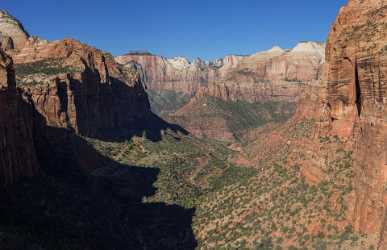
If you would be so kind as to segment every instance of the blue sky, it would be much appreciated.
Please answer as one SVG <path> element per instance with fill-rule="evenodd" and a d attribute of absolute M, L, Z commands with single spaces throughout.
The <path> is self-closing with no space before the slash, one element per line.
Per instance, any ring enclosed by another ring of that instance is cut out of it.
<path fill-rule="evenodd" d="M 170 57 L 175 56 L 185 56 L 191 59 L 198 57 L 209 59 L 218 58 L 228 54 L 249 54 L 270 48 L 275 44 L 285 48 L 293 47 L 298 41 L 308 40 L 325 41 L 331 25 L 335 19 L 340 7 L 346 4 L 347 0 L 327 0 L 323 1 L 303 0 L 170 0 L 35 0 L 1 0 L 0 8 L 7 10 L 21 21 L 30 34 L 39 36 L 50 40 L 61 39 L 65 37 L 71 37 L 104 50 L 109 51 L 115 55 L 123 54 L 131 50 L 146 50 L 153 53 Z"/>

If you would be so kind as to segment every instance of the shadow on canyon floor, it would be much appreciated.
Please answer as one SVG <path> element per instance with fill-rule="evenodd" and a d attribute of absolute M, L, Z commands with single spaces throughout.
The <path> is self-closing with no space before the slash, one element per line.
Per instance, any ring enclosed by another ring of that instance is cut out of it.
<path fill-rule="evenodd" d="M 92 98 L 96 97 L 83 98 L 83 94 L 74 95 L 74 100 L 77 114 L 84 114 L 76 116 L 78 127 L 80 134 L 106 141 L 118 141 L 127 140 L 134 136 L 143 136 L 152 141 L 160 141 L 162 138 L 162 131 L 167 130 L 171 130 L 176 133 L 181 133 L 187 135 L 189 132 L 179 125 L 169 123 L 164 120 L 152 112 L 147 94 L 141 85 L 133 87 L 118 79 L 110 77 L 111 84 L 91 84 L 96 82 L 100 82 L 99 76 L 95 76 L 90 70 L 84 74 L 84 78 L 82 82 L 73 79 L 70 84 L 70 87 L 74 93 L 94 93 L 98 100 Z M 66 86 L 63 86 L 58 95 L 64 109 L 67 110 L 68 95 Z"/>
<path fill-rule="evenodd" d="M 38 113 L 34 112 L 37 117 L 36 126 L 40 132 L 36 136 L 36 146 L 39 160 L 42 164 L 42 174 L 38 177 L 23 180 L 7 189 L 0 197 L 0 245 L 2 250 L 9 250 L 24 249 L 28 250 L 43 249 L 71 250 L 98 249 L 104 250 L 149 249 L 194 249 L 197 244 L 192 228 L 192 220 L 195 210 L 162 203 L 142 203 L 143 198 L 154 194 L 156 190 L 153 184 L 157 179 L 160 169 L 152 167 L 146 168 L 123 165 L 101 155 L 85 140 L 69 130 L 44 126 L 40 124 L 43 120 Z M 156 128 L 155 139 L 161 139 L 161 130 L 157 132 L 161 127 Z"/>

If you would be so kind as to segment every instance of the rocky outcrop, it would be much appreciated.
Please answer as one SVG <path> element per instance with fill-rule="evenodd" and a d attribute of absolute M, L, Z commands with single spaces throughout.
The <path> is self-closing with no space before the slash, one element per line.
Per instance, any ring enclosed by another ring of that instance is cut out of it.
<path fill-rule="evenodd" d="M 172 90 L 176 92 L 181 92 L 187 94 L 193 94 L 201 85 L 206 83 L 208 78 L 208 69 L 206 65 L 202 60 L 198 59 L 190 63 L 187 59 L 180 57 L 169 59 L 160 56 L 156 56 L 148 53 L 131 53 L 125 55 L 116 57 L 117 62 L 123 65 L 133 62 L 140 64 L 143 67 L 146 74 L 147 85 L 150 89 L 158 91 L 165 90 Z"/>
<path fill-rule="evenodd" d="M 17 19 L 10 15 L 7 11 L 1 10 L 0 11 L 0 40 L 2 45 L 7 39 L 7 44 L 8 48 L 10 48 L 21 49 L 27 41 L 29 37 L 28 33 L 25 31 L 22 25 Z"/>
<path fill-rule="evenodd" d="M 124 133 L 130 133 L 129 129 L 136 129 L 137 123 L 151 112 L 142 81 L 141 71 L 137 68 L 122 67 L 116 64 L 110 55 L 71 39 L 66 39 L 62 41 L 46 42 L 39 40 L 29 40 L 22 50 L 10 52 L 15 61 L 19 86 L 29 93 L 37 109 L 45 118 L 49 126 L 72 129 L 79 134 L 92 137 L 118 136 Z"/>
<path fill-rule="evenodd" d="M 149 119 L 157 120 L 151 112 L 149 102 L 143 84 L 144 77 L 139 66 L 134 64 L 123 67 L 117 64 L 111 55 L 71 39 L 51 42 L 34 37 L 28 39 L 21 48 L 8 47 L 7 52 L 15 63 L 13 67 L 10 58 L 4 57 L 4 73 L 1 82 L 1 99 L 2 115 L 0 121 L 3 141 L 1 149 L 5 156 L 1 159 L 2 169 L 0 184 L 7 184 L 13 183 L 21 176 L 34 176 L 38 171 L 38 160 L 44 170 L 59 173 L 66 169 L 65 175 L 74 170 L 92 170 L 100 166 L 98 158 L 78 136 L 85 136 L 103 139 L 112 139 L 144 132 L 144 127 Z M 0 26 L 0 33 L 8 30 Z M 20 152 L 25 152 L 21 158 Z"/>
<path fill-rule="evenodd" d="M 34 142 L 34 129 L 33 114 L 26 104 L 21 95 L 17 92 L 16 87 L 15 78 L 12 60 L 0 50 L 0 139 L 0 187 L 13 183 L 23 177 L 30 177 L 36 175 L 39 171 L 39 167 Z"/>
<path fill-rule="evenodd" d="M 37 95 L 35 86 L 28 88 L 23 85 L 23 91 L 17 92 L 12 60 L 0 51 L 0 201 L 2 235 L 0 241 L 0 249 L 22 249 L 34 246 L 39 248 L 103 249 L 194 249 L 197 244 L 191 227 L 194 210 L 163 203 L 143 203 L 142 199 L 153 194 L 153 183 L 158 177 L 159 169 L 147 167 L 143 168 L 121 164 L 102 155 L 83 138 L 72 131 L 78 125 L 83 124 L 83 120 L 73 124 L 65 119 L 72 114 L 90 119 L 92 109 L 82 110 L 83 105 L 77 103 L 78 89 L 72 90 L 73 79 L 70 73 L 55 77 L 45 90 L 47 95 Z M 112 92 L 117 101 L 112 104 L 136 106 L 136 103 L 128 103 L 120 98 L 136 101 L 125 94 L 126 89 L 113 89 Z M 97 97 L 88 93 L 79 97 L 81 103 L 99 104 L 94 102 Z M 128 86 L 135 87 L 138 73 L 127 72 Z M 52 230 L 47 228 L 48 224 L 57 225 L 62 230 Z M 90 81 L 81 82 L 89 87 L 97 83 Z M 123 106 L 119 108 L 123 111 L 132 108 Z M 107 112 L 116 110 L 111 107 L 106 107 Z M 48 235 L 43 241 L 41 234 Z M 120 125 L 119 120 L 112 125 Z M 75 99 L 74 103 L 66 98 Z M 22 180 L 23 177 L 35 177 Z M 75 105 L 70 108 L 67 104 Z"/>
<path fill-rule="evenodd" d="M 329 36 L 326 53 L 327 62 L 326 66 L 325 81 L 327 87 L 326 106 L 327 119 L 330 124 L 332 133 L 348 141 L 354 148 L 354 161 L 356 175 L 355 188 L 356 195 L 352 203 L 352 220 L 356 229 L 365 232 L 379 234 L 381 238 L 378 249 L 385 249 L 386 245 L 387 195 L 386 191 L 387 177 L 387 83 L 387 3 L 383 0 L 350 0 L 348 4 L 341 9 L 336 21 Z"/>
<path fill-rule="evenodd" d="M 206 88 L 209 95 L 221 98 L 225 100 L 242 100 L 252 102 L 277 99 L 294 100 L 298 95 L 303 83 L 315 82 L 320 78 L 322 66 L 324 59 L 324 44 L 312 42 L 302 42 L 291 50 L 284 50 L 278 47 L 249 56 L 230 56 L 207 63 L 199 59 L 190 63 L 186 58 L 177 58 L 169 59 L 147 53 L 132 53 L 115 58 L 117 62 L 124 65 L 133 61 L 142 65 L 147 77 L 147 84 L 151 90 L 161 91 L 165 90 L 185 93 L 192 96 L 202 87 Z"/>
<path fill-rule="evenodd" d="M 301 42 L 293 50 L 284 50 L 278 47 L 243 58 L 234 66 L 230 68 L 219 68 L 218 78 L 212 79 L 208 87 L 210 95 L 219 97 L 226 100 L 246 100 L 252 102 L 271 100 L 281 100 L 294 101 L 299 95 L 304 88 L 304 84 L 316 84 L 321 75 L 321 71 L 324 60 L 323 52 L 324 50 L 324 45 L 313 42 Z"/>

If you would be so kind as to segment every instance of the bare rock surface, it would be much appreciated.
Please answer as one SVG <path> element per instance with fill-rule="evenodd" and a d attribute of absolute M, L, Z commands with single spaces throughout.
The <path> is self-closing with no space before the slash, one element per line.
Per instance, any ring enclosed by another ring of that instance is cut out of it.
<path fill-rule="evenodd" d="M 378 249 L 386 249 L 387 195 L 386 191 L 387 175 L 387 103 L 386 99 L 387 91 L 386 78 L 387 70 L 387 2 L 383 0 L 350 0 L 348 4 L 341 9 L 329 36 L 326 53 L 327 62 L 324 80 L 327 90 L 326 102 L 328 107 L 332 133 L 346 140 L 353 145 L 354 153 L 353 161 L 356 173 L 356 196 L 353 201 L 352 214 L 352 219 L 356 229 L 365 232 L 379 234 L 381 238 Z"/>
<path fill-rule="evenodd" d="M 21 49 L 27 41 L 29 37 L 29 35 L 24 29 L 22 25 L 17 19 L 10 15 L 7 11 L 1 10 L 0 11 L 0 40 L 2 40 L 4 36 L 12 39 L 12 46 L 16 49 Z"/>
<path fill-rule="evenodd" d="M 293 50 L 285 50 L 276 46 L 271 49 L 248 56 L 242 56 L 232 55 L 207 63 L 199 59 L 190 62 L 186 59 L 181 57 L 170 59 L 148 53 L 131 53 L 115 58 L 118 63 L 125 64 L 133 61 L 143 66 L 147 79 L 147 84 L 151 90 L 161 91 L 165 90 L 184 93 L 192 96 L 202 87 L 206 88 L 209 95 L 226 100 L 242 100 L 253 102 L 271 99 L 281 99 L 293 100 L 297 98 L 302 84 L 313 82 L 314 83 L 320 78 L 322 66 L 324 59 L 324 45 L 316 42 L 301 42 Z"/>
<path fill-rule="evenodd" d="M 21 95 L 17 93 L 12 60 L 0 50 L 0 139 L 0 186 L 8 185 L 17 181 L 22 177 L 33 176 L 39 172 L 39 164 L 37 158 L 34 142 L 34 128 L 33 115 L 30 109 L 27 108 Z"/>

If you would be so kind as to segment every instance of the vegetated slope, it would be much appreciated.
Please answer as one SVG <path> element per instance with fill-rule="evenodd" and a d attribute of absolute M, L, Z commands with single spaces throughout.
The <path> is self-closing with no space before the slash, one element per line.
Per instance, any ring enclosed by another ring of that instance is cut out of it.
<path fill-rule="evenodd" d="M 352 152 L 346 149 L 343 143 L 337 138 L 318 138 L 322 143 L 315 141 L 316 125 L 314 120 L 306 118 L 293 123 L 287 124 L 275 132 L 262 134 L 258 141 L 244 148 L 256 164 L 255 170 L 259 173 L 252 177 L 246 182 L 235 184 L 201 198 L 194 221 L 194 229 L 199 241 L 200 249 L 339 249 L 368 249 L 368 241 L 360 235 L 353 232 L 351 224 L 348 220 L 348 205 L 347 201 L 353 190 L 352 182 L 354 175 L 351 156 Z"/>
<path fill-rule="evenodd" d="M 198 95 L 186 105 L 173 114 L 166 116 L 169 121 L 180 124 L 197 137 L 213 139 L 221 141 L 226 141 L 230 142 L 237 141 L 241 142 L 244 136 L 252 130 L 262 126 L 268 123 L 282 123 L 292 116 L 295 108 L 295 104 L 291 102 L 281 101 L 271 101 L 252 103 L 245 101 L 227 101 L 214 97 L 206 95 Z"/>
<path fill-rule="evenodd" d="M 142 203 L 142 199 L 154 193 L 153 183 L 159 174 L 159 169 L 123 165 L 98 153 L 82 136 L 88 136 L 111 141 L 126 140 L 137 134 L 155 141 L 160 140 L 162 131 L 168 128 L 176 132 L 186 133 L 182 128 L 165 122 L 151 112 L 141 75 L 135 68 L 123 68 L 115 63 L 110 55 L 72 39 L 50 42 L 30 37 L 23 46 L 16 49 L 7 45 L 7 52 L 16 64 L 17 91 L 14 67 L 11 60 L 0 52 L 0 100 L 3 108 L 0 118 L 0 132 L 2 136 L 0 155 L 0 248 L 8 250 L 31 249 L 80 249 L 194 249 L 196 242 L 191 225 L 194 210 L 159 202 Z M 0 12 L 0 32 L 3 32 L 2 19 L 4 15 Z"/>
<path fill-rule="evenodd" d="M 208 193 L 239 181 L 250 177 L 256 174 L 256 170 L 243 167 L 230 163 L 230 160 L 236 152 L 231 150 L 221 143 L 209 140 L 199 139 L 168 130 L 163 133 L 162 140 L 155 142 L 142 137 L 136 137 L 124 142 L 106 142 L 94 139 L 89 139 L 89 142 L 102 154 L 124 164 L 134 165 L 146 168 L 153 167 L 160 168 L 160 173 L 155 185 L 157 189 L 155 196 L 149 197 L 147 201 L 156 201 L 182 205 L 188 208 L 196 207 L 198 198 Z"/>
<path fill-rule="evenodd" d="M 157 114 L 162 116 L 166 116 L 171 113 L 175 112 L 189 102 L 190 98 L 190 96 L 182 92 L 178 92 L 167 90 L 162 90 L 158 91 L 152 90 L 147 90 L 152 111 Z"/>
<path fill-rule="evenodd" d="M 367 249 L 374 246 L 374 241 L 354 232 L 348 217 L 348 201 L 353 195 L 353 179 L 352 152 L 339 138 L 320 136 L 319 131 L 320 126 L 313 115 L 309 113 L 302 116 L 297 115 L 289 121 L 277 127 L 276 131 L 262 133 L 258 139 L 244 147 L 246 154 L 254 164 L 248 168 L 233 164 L 233 159 L 240 153 L 231 150 L 221 143 L 205 139 L 197 139 L 170 131 L 165 132 L 161 141 L 153 142 L 141 137 L 135 137 L 126 142 L 108 143 L 94 139 L 88 140 L 100 153 L 126 164 L 133 164 L 146 168 L 156 166 L 160 168 L 160 174 L 155 186 L 157 190 L 155 195 L 147 198 L 147 202 L 162 201 L 172 204 L 178 204 L 188 208 L 195 208 L 193 227 L 200 249 L 320 249 Z"/>

